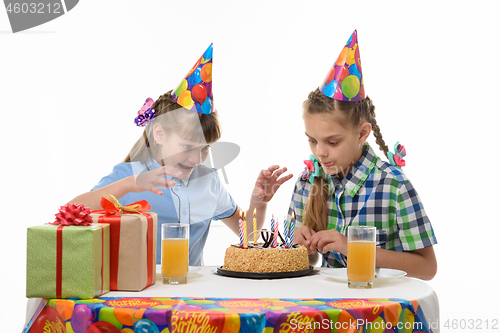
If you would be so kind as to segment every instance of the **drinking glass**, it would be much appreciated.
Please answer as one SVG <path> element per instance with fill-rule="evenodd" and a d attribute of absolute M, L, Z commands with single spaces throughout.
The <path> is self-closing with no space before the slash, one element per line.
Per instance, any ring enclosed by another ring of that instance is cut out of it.
<path fill-rule="evenodd" d="M 164 284 L 172 284 L 174 285 L 187 283 L 187 275 L 189 267 L 189 224 L 181 223 L 166 223 L 162 225 L 162 256 L 161 269 Z"/>
<path fill-rule="evenodd" d="M 375 273 L 376 231 L 376 227 L 366 226 L 348 226 L 348 232 L 347 267 L 348 287 L 360 289 L 369 288 L 373 288 L 373 281 Z"/>

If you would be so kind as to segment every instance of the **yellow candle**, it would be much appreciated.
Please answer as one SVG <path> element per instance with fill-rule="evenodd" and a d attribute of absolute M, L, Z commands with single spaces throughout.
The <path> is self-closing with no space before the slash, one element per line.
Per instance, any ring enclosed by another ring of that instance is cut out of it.
<path fill-rule="evenodd" d="M 243 215 L 244 218 L 243 223 L 243 243 L 244 248 L 248 248 L 247 230 L 246 217 L 246 211 Z"/>

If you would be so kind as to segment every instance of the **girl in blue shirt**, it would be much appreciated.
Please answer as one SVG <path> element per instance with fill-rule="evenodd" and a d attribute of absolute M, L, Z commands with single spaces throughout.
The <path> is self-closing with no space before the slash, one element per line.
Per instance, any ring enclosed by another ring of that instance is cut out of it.
<path fill-rule="evenodd" d="M 161 223 L 190 223 L 190 265 L 203 265 L 203 250 L 208 234 L 211 221 L 218 218 L 231 229 L 235 234 L 239 235 L 239 214 L 234 213 L 240 210 L 219 179 L 217 171 L 202 164 L 208 157 L 210 145 L 220 139 L 221 131 L 216 112 L 213 108 L 211 92 L 211 45 L 176 90 L 172 90 L 161 96 L 155 101 L 148 99 L 136 119 L 136 124 L 146 124 L 142 137 L 136 142 L 123 162 L 116 165 L 111 173 L 103 178 L 92 190 L 74 198 L 69 202 L 82 203 L 93 210 L 101 209 L 100 200 L 103 195 L 113 194 L 123 206 L 142 199 L 149 201 L 153 212 L 158 213 L 158 236 L 157 263 L 161 263 Z M 257 229 L 263 226 L 267 204 L 281 184 L 290 179 L 292 175 L 280 177 L 287 169 L 275 165 L 261 171 L 258 176 L 253 190 L 247 215 L 251 216 L 256 207 Z M 210 63 L 209 71 L 203 67 Z M 205 85 L 205 92 L 200 85 Z"/>

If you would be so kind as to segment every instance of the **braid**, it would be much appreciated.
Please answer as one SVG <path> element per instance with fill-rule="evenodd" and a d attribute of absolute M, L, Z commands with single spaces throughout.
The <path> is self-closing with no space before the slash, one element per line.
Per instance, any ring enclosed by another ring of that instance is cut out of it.
<path fill-rule="evenodd" d="M 308 110 L 309 113 L 313 114 L 322 113 L 326 113 L 330 110 L 334 109 L 334 100 L 326 96 L 320 92 L 319 87 L 317 89 L 309 93 L 308 98 L 303 104 L 304 110 Z"/>
<path fill-rule="evenodd" d="M 170 105 L 174 104 L 176 102 L 172 99 L 171 95 L 171 91 L 168 92 L 160 96 L 155 102 L 153 106 L 153 108 L 156 112 L 156 116 L 163 114 L 170 110 L 172 108 L 166 108 Z M 177 105 L 176 104 L 175 108 L 179 108 L 181 106 Z"/>
<path fill-rule="evenodd" d="M 368 116 L 368 120 L 372 127 L 374 137 L 376 138 L 376 142 L 378 145 L 381 151 L 383 151 L 384 155 L 388 158 L 387 151 L 388 153 L 389 149 L 384 140 L 381 133 L 379 125 L 377 124 L 375 111 L 375 107 L 373 103 L 369 97 L 362 101 L 364 102 L 362 103 L 366 103 L 366 105 Z"/>

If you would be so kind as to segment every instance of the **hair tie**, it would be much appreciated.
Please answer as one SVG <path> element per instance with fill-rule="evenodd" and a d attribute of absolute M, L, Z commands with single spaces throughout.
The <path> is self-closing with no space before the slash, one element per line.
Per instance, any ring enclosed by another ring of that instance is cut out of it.
<path fill-rule="evenodd" d="M 306 166 L 302 174 L 302 179 L 305 180 L 309 180 L 309 181 L 312 185 L 316 177 L 320 176 L 320 168 L 318 160 L 311 154 L 309 158 L 309 160 L 304 160 L 304 162 Z"/>
<path fill-rule="evenodd" d="M 387 154 L 391 164 L 397 168 L 401 170 L 401 167 L 405 166 L 405 160 L 403 159 L 406 155 L 406 150 L 404 146 L 400 144 L 399 145 L 399 140 L 394 146 L 394 153 L 388 151 Z"/>
<path fill-rule="evenodd" d="M 156 113 L 154 109 L 152 109 L 154 102 L 152 98 L 147 98 L 145 102 L 141 108 L 138 112 L 138 116 L 136 117 L 134 121 L 136 125 L 142 127 L 147 125 L 150 121 L 156 117 Z"/>

